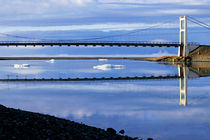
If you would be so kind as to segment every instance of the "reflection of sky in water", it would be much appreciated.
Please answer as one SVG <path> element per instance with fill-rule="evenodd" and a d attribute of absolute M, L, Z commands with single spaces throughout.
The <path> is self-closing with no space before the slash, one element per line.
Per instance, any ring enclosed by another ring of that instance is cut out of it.
<path fill-rule="evenodd" d="M 156 139 L 167 140 L 197 139 L 208 140 L 210 136 L 209 132 L 210 128 L 210 101 L 210 86 L 207 78 L 193 79 L 188 80 L 189 85 L 188 90 L 188 107 L 179 106 L 179 79 L 169 80 L 161 80 L 121 81 L 117 81 L 61 82 L 0 82 L 0 103 L 9 107 L 18 108 L 31 111 L 49 114 L 85 123 L 89 125 L 95 126 L 103 128 L 112 127 L 118 130 L 125 129 L 127 134 L 133 136 L 146 137 L 152 137 Z M 102 63 L 91 59 L 90 61 L 70 61 L 57 62 L 55 69 L 49 68 L 51 64 L 45 64 L 45 62 L 35 61 L 26 61 L 32 64 L 32 69 L 43 69 L 39 72 L 40 76 L 44 75 L 50 71 L 52 76 L 59 75 L 60 69 L 62 74 L 72 74 L 76 72 L 82 76 L 101 75 L 123 75 L 128 76 L 136 74 L 154 74 L 158 75 L 165 74 L 176 74 L 178 68 L 154 64 L 149 62 L 129 61 L 123 61 L 117 60 L 108 62 L 112 64 L 121 64 L 127 67 L 122 70 L 116 70 L 106 72 L 102 71 L 88 72 L 83 69 L 91 71 L 92 66 Z M 7 70 L 12 73 L 16 74 L 10 66 L 12 61 L 0 65 L 4 68 L 2 68 L 1 77 L 7 74 Z M 66 71 L 59 67 L 59 65 L 65 67 Z"/>
<path fill-rule="evenodd" d="M 114 76 L 112 77 L 123 76 L 141 76 L 142 74 L 147 75 L 163 75 L 172 74 L 175 72 L 177 72 L 176 68 L 163 66 L 152 63 L 147 63 L 139 61 L 123 60 L 109 60 L 105 62 L 96 60 L 75 60 L 71 61 L 65 60 L 56 60 L 54 63 L 50 63 L 45 60 L 30 61 L 26 60 L 28 61 L 0 61 L 1 70 L 0 71 L 0 78 L 16 78 L 17 76 L 20 78 L 65 78 L 72 77 L 70 78 L 81 77 L 107 77 Z M 99 65 L 103 65 L 106 64 L 110 64 L 114 66 L 119 65 L 124 67 L 121 69 L 109 69 L 113 71 L 106 71 L 98 69 L 94 69 L 93 67 Z M 14 64 L 28 64 L 31 66 L 28 68 L 20 69 L 16 69 L 14 68 Z"/>

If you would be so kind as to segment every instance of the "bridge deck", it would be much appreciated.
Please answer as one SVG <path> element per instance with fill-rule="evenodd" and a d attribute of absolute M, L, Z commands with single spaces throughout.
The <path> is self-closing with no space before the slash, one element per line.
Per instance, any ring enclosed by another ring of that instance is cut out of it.
<path fill-rule="evenodd" d="M 137 47 L 170 47 L 178 47 L 182 46 L 178 43 L 168 42 L 73 42 L 69 41 L 47 42 L 20 42 L 17 41 L 13 42 L 0 42 L 0 46 L 32 46 L 36 47 L 34 46 L 108 46 L 113 47 L 111 46 L 116 46 L 120 47 L 123 46 L 132 47 L 130 46 Z"/>
<path fill-rule="evenodd" d="M 153 80 L 170 79 L 176 79 L 181 77 L 177 75 L 172 75 L 174 76 L 153 76 L 145 77 L 147 76 L 137 77 L 109 77 L 93 78 L 64 78 L 66 79 L 62 78 L 55 79 L 53 78 L 49 78 L 35 79 L 37 78 L 33 79 L 0 79 L 0 82 L 16 82 L 20 81 L 19 82 L 27 81 L 31 82 L 29 81 L 106 81 L 113 80 L 111 81 L 124 80 Z"/>

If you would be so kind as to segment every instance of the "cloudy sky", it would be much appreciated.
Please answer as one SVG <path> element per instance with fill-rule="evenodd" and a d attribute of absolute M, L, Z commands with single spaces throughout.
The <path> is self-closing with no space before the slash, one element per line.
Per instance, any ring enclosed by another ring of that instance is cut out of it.
<path fill-rule="evenodd" d="M 109 24 L 109 26 L 116 24 L 123 26 L 126 26 L 126 24 L 130 24 L 134 27 L 136 23 L 152 23 L 163 22 L 169 19 L 173 19 L 177 18 L 182 15 L 189 15 L 194 16 L 199 18 L 203 18 L 204 21 L 208 21 L 210 17 L 209 16 L 210 0 L 172 0 L 174 1 L 166 0 L 43 0 L 14 0 L 10 1 L 0 0 L 0 6 L 1 4 L 0 13 L 0 23 L 1 27 L 10 25 L 13 26 L 68 26 L 73 25 L 77 30 L 80 26 L 75 26 L 76 25 L 90 25 L 86 28 L 96 29 L 94 28 L 103 28 L 99 26 L 102 24 Z M 84 26 L 81 26 L 83 30 Z"/>

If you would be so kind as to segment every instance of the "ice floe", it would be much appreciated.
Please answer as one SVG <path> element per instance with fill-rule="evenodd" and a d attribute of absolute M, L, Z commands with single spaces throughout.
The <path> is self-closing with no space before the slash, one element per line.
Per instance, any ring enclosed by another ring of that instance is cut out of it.
<path fill-rule="evenodd" d="M 19 68 L 29 68 L 31 66 L 28 64 L 14 64 L 14 68 L 18 69 Z"/>
<path fill-rule="evenodd" d="M 123 69 L 126 67 L 123 65 L 117 65 L 107 64 L 103 64 L 105 65 L 101 65 L 93 66 L 94 69 L 105 70 L 119 69 Z"/>

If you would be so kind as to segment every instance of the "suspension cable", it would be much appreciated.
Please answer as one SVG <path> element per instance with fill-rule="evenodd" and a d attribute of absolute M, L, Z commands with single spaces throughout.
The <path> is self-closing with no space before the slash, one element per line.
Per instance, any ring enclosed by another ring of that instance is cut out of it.
<path fill-rule="evenodd" d="M 209 30 L 210 30 L 210 26 L 207 24 L 196 19 L 189 16 L 189 21 L 190 21 L 200 26 Z"/>
<path fill-rule="evenodd" d="M 1 35 L 15 38 L 27 39 L 38 40 L 47 41 L 47 39 L 41 39 L 33 38 L 22 36 L 15 35 L 4 33 L 0 33 Z"/>
<path fill-rule="evenodd" d="M 126 33 L 114 35 L 99 37 L 92 38 L 80 39 L 76 40 L 76 41 L 91 40 L 95 40 L 108 38 L 117 37 L 124 36 L 132 34 L 141 32 L 155 28 L 160 27 L 163 25 L 164 25 L 173 21 L 175 20 L 173 19 L 174 20 L 167 21 L 163 23 L 159 24 L 149 27 L 142 29 L 140 29 Z"/>
<path fill-rule="evenodd" d="M 89 38 L 81 39 L 69 40 L 65 40 L 65 41 L 83 41 L 88 40 L 86 41 L 91 40 L 96 40 L 108 38 L 117 37 L 124 36 L 136 33 L 141 32 L 155 28 L 160 27 L 163 25 L 168 24 L 166 23 L 170 23 L 173 21 L 171 20 L 172 21 L 167 21 L 163 23 L 159 24 L 149 27 L 142 29 L 140 29 L 126 33 L 114 35 L 99 37 Z M 32 38 L 24 36 L 13 35 L 11 34 L 4 33 L 0 33 L 2 35 L 16 38 L 27 39 L 37 40 L 46 41 L 56 41 L 54 40 L 46 39 L 38 38 L 40 39 L 36 38 Z M 57 41 L 64 41 L 64 40 L 56 40 Z M 173 20 L 174 22 L 174 19 Z"/>
<path fill-rule="evenodd" d="M 201 21 L 197 19 L 190 16 L 187 16 L 193 20 L 198 22 L 208 27 L 210 27 L 209 25 L 204 22 Z"/>

